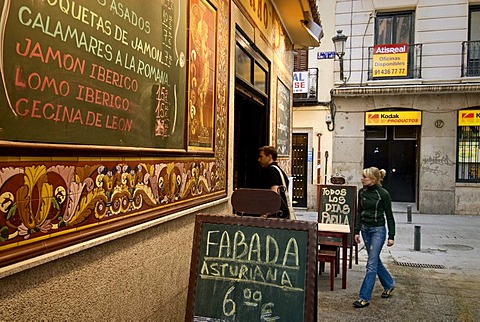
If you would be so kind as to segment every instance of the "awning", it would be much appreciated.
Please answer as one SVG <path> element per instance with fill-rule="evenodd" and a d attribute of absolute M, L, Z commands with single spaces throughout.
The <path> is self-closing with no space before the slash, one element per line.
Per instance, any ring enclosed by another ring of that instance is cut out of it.
<path fill-rule="evenodd" d="M 295 49 L 314 47 L 318 47 L 323 36 L 323 31 L 315 1 L 311 0 L 271 0 L 283 24 L 289 37 L 293 43 Z"/>

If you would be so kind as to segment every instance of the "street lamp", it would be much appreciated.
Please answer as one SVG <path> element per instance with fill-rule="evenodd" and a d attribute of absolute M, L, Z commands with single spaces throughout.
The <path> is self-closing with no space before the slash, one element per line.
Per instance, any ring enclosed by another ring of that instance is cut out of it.
<path fill-rule="evenodd" d="M 337 30 L 337 35 L 333 37 L 332 38 L 333 44 L 334 42 L 335 52 L 339 59 L 340 67 L 340 78 L 343 82 L 344 80 L 343 57 L 345 54 L 345 44 L 347 40 L 348 37 L 342 34 L 342 30 Z"/>

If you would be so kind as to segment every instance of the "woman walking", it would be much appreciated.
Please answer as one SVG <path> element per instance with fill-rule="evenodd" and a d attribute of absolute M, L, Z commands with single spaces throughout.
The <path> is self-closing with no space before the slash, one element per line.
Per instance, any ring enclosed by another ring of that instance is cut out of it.
<path fill-rule="evenodd" d="M 363 187 L 359 190 L 357 216 L 355 228 L 355 241 L 360 244 L 360 231 L 368 254 L 365 277 L 361 286 L 358 299 L 352 303 L 355 308 L 361 308 L 369 306 L 377 274 L 384 289 L 381 298 L 387 298 L 391 295 L 395 285 L 395 281 L 382 263 L 380 258 L 380 254 L 386 238 L 387 232 L 385 225 L 386 223 L 388 227 L 388 237 L 387 246 L 394 246 L 395 224 L 391 203 L 391 197 L 387 190 L 381 187 L 381 183 L 386 174 L 385 170 L 380 170 L 374 166 L 363 170 L 361 180 Z"/>

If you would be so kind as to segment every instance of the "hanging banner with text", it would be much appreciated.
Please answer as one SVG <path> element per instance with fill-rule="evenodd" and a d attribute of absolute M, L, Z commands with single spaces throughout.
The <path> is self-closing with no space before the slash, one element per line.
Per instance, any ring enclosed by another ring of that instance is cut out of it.
<path fill-rule="evenodd" d="M 460 110 L 458 116 L 458 126 L 480 126 L 480 110 Z"/>
<path fill-rule="evenodd" d="M 383 112 L 366 112 L 365 117 L 365 125 L 372 126 L 399 125 L 421 125 L 421 111 L 385 111 Z"/>
<path fill-rule="evenodd" d="M 378 45 L 374 47 L 373 58 L 373 66 L 372 73 L 373 77 L 402 77 L 407 76 L 408 66 L 408 44 L 385 44 L 383 45 Z"/>
<path fill-rule="evenodd" d="M 293 75 L 293 92 L 294 94 L 301 93 L 308 93 L 308 71 L 305 71 L 301 72 L 294 72 Z"/>

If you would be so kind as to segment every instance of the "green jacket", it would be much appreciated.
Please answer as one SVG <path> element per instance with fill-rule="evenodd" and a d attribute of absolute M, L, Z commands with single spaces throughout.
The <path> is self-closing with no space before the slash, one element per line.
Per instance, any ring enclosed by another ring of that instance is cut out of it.
<path fill-rule="evenodd" d="M 357 215 L 355 229 L 355 234 L 359 234 L 362 224 L 366 225 L 368 227 L 373 227 L 384 226 L 387 221 L 388 233 L 388 239 L 394 239 L 395 233 L 395 222 L 392 210 L 390 193 L 379 185 L 374 185 L 372 186 L 364 187 L 359 190 L 358 199 Z"/>

